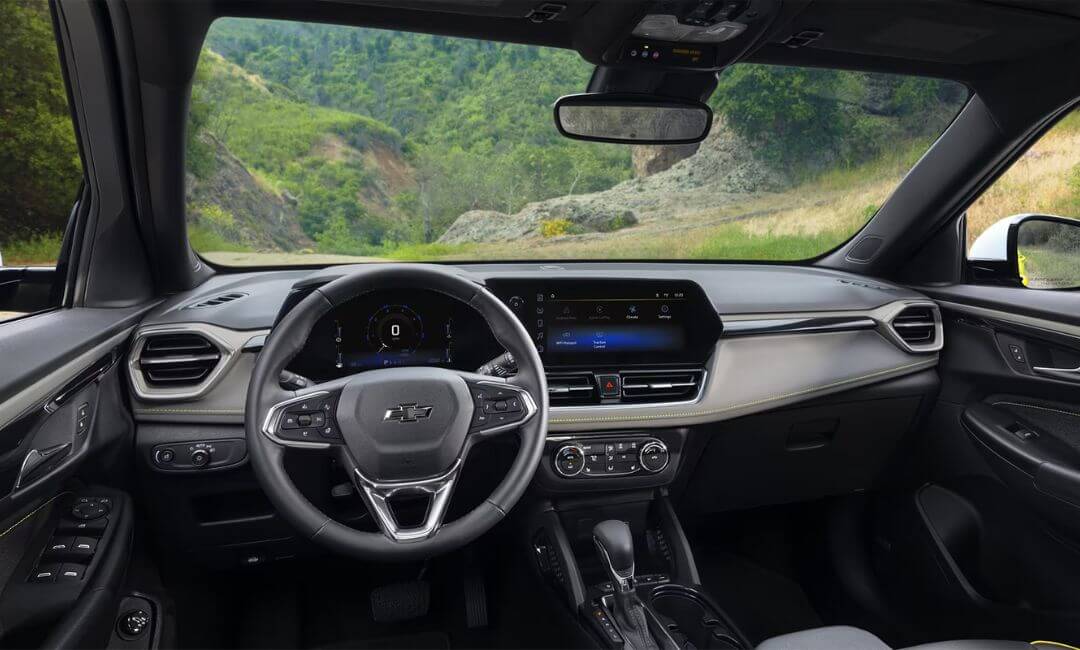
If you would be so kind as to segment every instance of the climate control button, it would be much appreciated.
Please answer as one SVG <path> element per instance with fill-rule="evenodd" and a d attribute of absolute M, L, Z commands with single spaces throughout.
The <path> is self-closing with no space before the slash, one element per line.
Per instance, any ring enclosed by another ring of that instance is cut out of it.
<path fill-rule="evenodd" d="M 665 444 L 660 441 L 651 441 L 642 446 L 639 456 L 641 466 L 647 471 L 653 473 L 657 473 L 663 471 L 667 466 L 670 459 L 668 450 Z"/>
<path fill-rule="evenodd" d="M 562 476 L 567 478 L 576 476 L 582 472 L 585 464 L 585 455 L 581 447 L 574 445 L 565 445 L 557 450 L 554 463 L 556 471 Z"/>

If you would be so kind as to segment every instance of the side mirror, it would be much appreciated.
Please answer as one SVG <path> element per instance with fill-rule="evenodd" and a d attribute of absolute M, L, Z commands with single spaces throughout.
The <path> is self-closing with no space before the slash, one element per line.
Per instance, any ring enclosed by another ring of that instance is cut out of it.
<path fill-rule="evenodd" d="M 977 263 L 990 263 L 1004 268 L 1012 279 L 1029 288 L 1042 289 L 1065 289 L 1080 288 L 1080 220 L 1050 215 L 1020 214 L 1002 219 L 985 230 L 974 242 L 969 252 L 969 259 Z"/>
<path fill-rule="evenodd" d="M 713 114 L 708 105 L 698 101 L 641 94 L 613 93 L 590 93 L 565 96 L 556 101 L 554 111 L 556 126 L 563 136 L 580 140 L 629 144 L 687 144 L 700 142 L 707 136 L 711 128 Z"/>

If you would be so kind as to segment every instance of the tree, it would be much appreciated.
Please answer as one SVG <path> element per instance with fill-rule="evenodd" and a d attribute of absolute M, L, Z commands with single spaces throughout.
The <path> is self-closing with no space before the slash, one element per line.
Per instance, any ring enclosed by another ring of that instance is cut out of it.
<path fill-rule="evenodd" d="M 44 0 L 26 0 L 18 2 L 0 2 L 0 57 L 5 62 L 0 68 L 0 241 L 27 237 L 39 233 L 62 231 L 76 196 L 82 173 L 66 91 L 63 83 L 48 5 Z"/>

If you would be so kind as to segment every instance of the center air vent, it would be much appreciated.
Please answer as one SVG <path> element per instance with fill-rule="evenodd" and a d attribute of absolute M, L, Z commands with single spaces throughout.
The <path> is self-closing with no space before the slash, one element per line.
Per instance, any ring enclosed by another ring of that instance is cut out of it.
<path fill-rule="evenodd" d="M 205 380 L 221 361 L 221 352 L 217 346 L 204 336 L 195 333 L 154 334 L 145 338 L 138 359 L 138 364 L 147 385 L 154 387 L 175 388 L 196 386 Z"/>
<path fill-rule="evenodd" d="M 913 351 L 929 351 L 940 348 L 941 336 L 940 316 L 937 307 L 932 305 L 916 305 L 904 308 L 889 322 L 889 326 L 901 342 Z"/>
<path fill-rule="evenodd" d="M 705 373 L 699 369 L 686 370 L 626 371 L 621 372 L 622 384 L 622 396 L 624 402 L 678 402 L 694 399 L 698 394 Z"/>
<path fill-rule="evenodd" d="M 548 374 L 547 379 L 550 406 L 562 406 L 595 404 L 599 402 L 599 395 L 595 381 L 591 373 L 570 373 L 566 374 Z"/>
<path fill-rule="evenodd" d="M 241 292 L 231 292 L 214 296 L 210 298 L 204 299 L 195 303 L 185 306 L 184 309 L 197 309 L 211 307 L 230 302 L 246 297 L 249 294 Z"/>

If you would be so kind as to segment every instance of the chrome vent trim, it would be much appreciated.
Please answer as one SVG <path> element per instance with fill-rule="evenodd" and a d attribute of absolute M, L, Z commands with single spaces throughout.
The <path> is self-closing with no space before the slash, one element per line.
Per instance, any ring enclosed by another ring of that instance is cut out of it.
<path fill-rule="evenodd" d="M 194 303 L 184 306 L 183 309 L 199 309 L 217 306 L 238 300 L 248 296 L 249 294 L 245 292 L 229 292 L 202 299 Z"/>
<path fill-rule="evenodd" d="M 622 381 L 622 398 L 624 403 L 649 403 L 693 400 L 699 394 L 703 384 L 705 372 L 702 368 L 691 369 L 633 370 L 620 373 Z"/>
<path fill-rule="evenodd" d="M 942 321 L 939 307 L 934 302 L 923 301 L 919 302 L 907 302 L 902 304 L 883 320 L 885 332 L 894 342 L 907 351 L 915 353 L 924 353 L 941 351 L 944 343 Z"/>
<path fill-rule="evenodd" d="M 551 406 L 591 405 L 599 403 L 599 393 L 592 373 L 585 372 L 581 373 L 547 373 L 547 379 L 549 402 Z"/>
<path fill-rule="evenodd" d="M 146 384 L 151 387 L 160 388 L 197 386 L 221 363 L 222 351 L 204 335 L 197 333 L 163 333 L 146 336 L 137 362 Z"/>
<path fill-rule="evenodd" d="M 202 323 L 147 327 L 137 331 L 128 360 L 128 373 L 134 393 L 139 399 L 149 401 L 180 401 L 200 398 L 213 388 L 235 361 L 246 342 L 253 338 L 267 334 L 269 330 L 249 331 L 237 331 Z"/>

